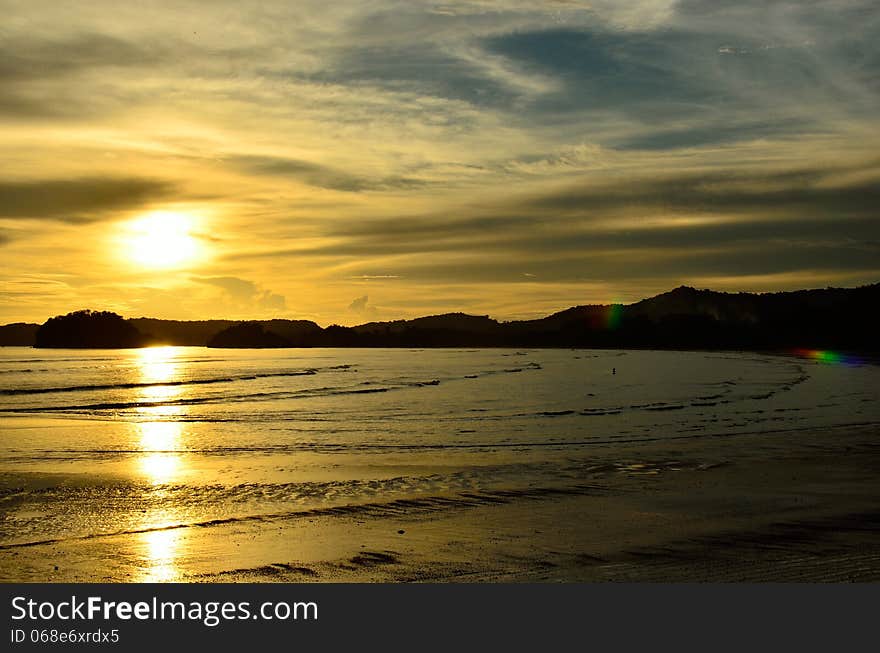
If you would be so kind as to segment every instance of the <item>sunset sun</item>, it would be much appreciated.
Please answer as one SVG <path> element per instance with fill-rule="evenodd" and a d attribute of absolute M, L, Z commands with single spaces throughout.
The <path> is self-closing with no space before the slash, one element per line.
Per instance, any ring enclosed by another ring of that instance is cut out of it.
<path fill-rule="evenodd" d="M 151 213 L 138 218 L 129 224 L 127 230 L 127 250 L 126 255 L 131 262 L 141 266 L 153 268 L 167 268 L 185 266 L 192 263 L 199 255 L 199 242 L 192 232 L 194 225 L 192 217 L 184 213 L 160 211 Z"/>

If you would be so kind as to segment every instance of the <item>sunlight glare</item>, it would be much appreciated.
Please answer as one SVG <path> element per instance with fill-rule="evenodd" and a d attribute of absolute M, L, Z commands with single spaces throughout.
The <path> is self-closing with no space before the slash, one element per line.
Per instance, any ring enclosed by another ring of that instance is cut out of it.
<path fill-rule="evenodd" d="M 137 351 L 135 363 L 140 369 L 141 381 L 145 383 L 163 383 L 176 380 L 176 374 L 178 369 L 177 354 L 177 348 L 170 346 L 145 347 Z"/>
<path fill-rule="evenodd" d="M 141 582 L 172 582 L 178 580 L 181 575 L 176 563 L 181 536 L 181 529 L 171 528 L 164 530 L 147 531 L 141 534 L 146 563 L 145 576 Z"/>
<path fill-rule="evenodd" d="M 142 403 L 136 411 L 150 420 L 138 423 L 140 434 L 139 448 L 145 453 L 138 458 L 141 472 L 154 485 L 160 485 L 176 481 L 183 468 L 183 460 L 179 452 L 183 445 L 184 424 L 177 420 L 185 414 L 185 406 L 169 404 L 183 393 L 180 385 L 161 385 L 178 380 L 179 363 L 177 359 L 178 349 L 174 347 L 153 347 L 139 350 L 134 361 L 140 371 L 141 382 L 158 385 L 148 385 L 140 389 L 139 399 Z"/>
<path fill-rule="evenodd" d="M 162 452 L 158 453 L 150 453 L 140 457 L 140 467 L 143 474 L 153 486 L 165 485 L 173 482 L 179 479 L 181 467 L 181 456 L 176 452 Z"/>
<path fill-rule="evenodd" d="M 148 268 L 164 268 L 181 267 L 193 262 L 198 258 L 200 247 L 197 238 L 193 235 L 194 223 L 193 217 L 184 213 L 165 211 L 156 211 L 143 216 L 128 224 L 128 249 L 127 256 L 132 263 Z"/>

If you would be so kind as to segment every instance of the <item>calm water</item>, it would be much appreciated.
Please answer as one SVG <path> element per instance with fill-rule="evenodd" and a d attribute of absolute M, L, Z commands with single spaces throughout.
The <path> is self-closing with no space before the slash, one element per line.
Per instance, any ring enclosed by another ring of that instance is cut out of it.
<path fill-rule="evenodd" d="M 832 364 L 792 357 L 749 354 L 543 350 L 213 350 L 198 348 L 167 347 L 113 352 L 0 348 L 0 546 L 237 519 L 251 520 L 299 509 L 386 501 L 422 495 L 490 488 L 522 488 L 581 478 L 591 471 L 590 451 L 643 440 L 687 441 L 704 436 L 800 429 L 880 421 L 880 370 L 876 366 Z"/>

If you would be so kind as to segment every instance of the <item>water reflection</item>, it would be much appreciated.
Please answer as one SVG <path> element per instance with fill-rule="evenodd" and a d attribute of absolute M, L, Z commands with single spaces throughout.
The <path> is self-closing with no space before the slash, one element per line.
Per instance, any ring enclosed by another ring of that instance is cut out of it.
<path fill-rule="evenodd" d="M 161 347 L 151 347 L 138 350 L 136 362 L 143 383 L 164 383 L 176 380 L 179 366 L 176 356 L 177 347 L 165 346 Z"/>
<path fill-rule="evenodd" d="M 155 485 L 173 483 L 183 471 L 183 459 L 180 453 L 185 447 L 184 438 L 184 424 L 178 420 L 185 414 L 185 406 L 170 403 L 184 395 L 183 386 L 162 384 L 180 380 L 181 364 L 178 358 L 178 349 L 174 347 L 155 347 L 139 350 L 136 362 L 139 369 L 141 383 L 155 384 L 141 388 L 138 399 L 140 405 L 136 411 L 146 419 L 138 423 L 139 433 L 139 448 L 146 453 L 139 457 L 141 472 Z"/>
<path fill-rule="evenodd" d="M 182 574 L 177 563 L 183 532 L 182 528 L 162 528 L 173 524 L 162 520 L 163 513 L 157 513 L 154 517 L 158 518 L 153 526 L 148 526 L 159 530 L 149 530 L 140 534 L 143 549 L 142 553 L 145 564 L 143 574 L 139 582 L 174 582 L 180 580 Z"/>
<path fill-rule="evenodd" d="M 147 494 L 150 505 L 145 506 L 143 528 L 160 530 L 146 530 L 140 535 L 143 548 L 144 572 L 141 582 L 172 582 L 179 579 L 181 574 L 177 559 L 182 530 L 175 528 L 167 529 L 163 527 L 180 523 L 180 517 L 174 515 L 173 506 L 169 509 L 171 485 L 178 484 L 186 470 L 185 460 L 182 453 L 186 448 L 185 424 L 179 420 L 186 414 L 186 407 L 172 402 L 185 396 L 184 386 L 164 384 L 182 379 L 182 364 L 178 357 L 179 349 L 172 347 L 156 347 L 139 350 L 135 362 L 140 375 L 139 382 L 149 384 L 139 390 L 137 411 L 143 420 L 137 423 L 138 448 L 143 452 L 137 457 L 139 474 L 157 488 Z"/>
<path fill-rule="evenodd" d="M 142 472 L 150 481 L 154 485 L 162 485 L 167 484 L 179 476 L 181 469 L 181 464 L 180 457 L 175 453 L 152 453 L 141 456 L 140 461 L 140 468 Z"/>
<path fill-rule="evenodd" d="M 138 424 L 140 431 L 140 447 L 144 452 L 139 458 L 141 473 L 154 485 L 168 484 L 176 480 L 183 470 L 183 462 L 180 452 L 183 426 L 180 422 L 168 421 L 159 422 L 143 422 Z"/>

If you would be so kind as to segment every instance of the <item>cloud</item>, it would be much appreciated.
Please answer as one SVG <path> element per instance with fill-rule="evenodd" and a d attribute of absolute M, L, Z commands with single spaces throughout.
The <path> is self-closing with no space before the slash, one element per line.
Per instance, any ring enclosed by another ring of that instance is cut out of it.
<path fill-rule="evenodd" d="M 122 178 L 85 177 L 73 179 L 53 179 L 14 181 L 0 181 L 0 218 L 48 219 L 72 223 L 85 223 L 104 219 L 112 212 L 138 209 L 167 198 L 176 190 L 175 184 L 165 181 L 138 177 Z"/>
<path fill-rule="evenodd" d="M 21 36 L 4 39 L 0 44 L 0 81 L 5 83 L 26 81 L 30 82 L 42 78 L 68 77 L 78 71 L 111 68 L 149 67 L 177 56 L 175 51 L 180 49 L 169 44 L 138 44 L 105 34 L 95 33 L 86 33 L 51 39 Z"/>
<path fill-rule="evenodd" d="M 834 168 L 807 168 L 779 171 L 748 172 L 737 170 L 723 170 L 644 178 L 632 177 L 621 183 L 582 188 L 573 188 L 527 202 L 527 206 L 536 209 L 586 213 L 636 209 L 644 211 L 672 211 L 750 214 L 767 216 L 777 214 L 793 218 L 834 220 L 849 217 L 874 217 L 880 198 L 880 161 L 858 165 L 857 170 L 872 171 L 873 177 L 842 185 L 829 184 L 826 180 L 841 172 Z"/>
<path fill-rule="evenodd" d="M 311 80 L 344 84 L 366 83 L 393 90 L 405 89 L 418 94 L 463 101 L 475 105 L 498 106 L 511 101 L 519 89 L 511 87 L 507 82 L 509 75 L 499 74 L 492 76 L 486 65 L 428 41 L 423 42 L 413 41 L 405 44 L 388 44 L 350 47 L 341 50 L 331 65 L 309 76 Z"/>
<path fill-rule="evenodd" d="M 377 176 L 371 177 L 354 175 L 333 167 L 298 159 L 269 156 L 242 155 L 226 158 L 227 162 L 237 165 L 249 172 L 261 175 L 269 175 L 293 178 L 315 187 L 351 192 L 422 187 L 425 183 L 417 179 L 399 176 Z"/>
<path fill-rule="evenodd" d="M 205 277 L 193 276 L 192 280 L 199 283 L 221 288 L 235 309 L 254 308 L 269 312 L 286 310 L 286 297 L 268 290 L 262 289 L 252 281 L 231 276 L 213 277 Z"/>
<path fill-rule="evenodd" d="M 368 300 L 368 296 L 364 294 L 364 296 L 354 299 L 351 303 L 348 308 L 353 311 L 358 312 L 362 312 L 366 309 Z"/>
<path fill-rule="evenodd" d="M 654 150 L 659 151 L 683 148 L 697 148 L 703 146 L 724 145 L 761 139 L 783 139 L 801 137 L 808 135 L 821 135 L 823 130 L 813 122 L 803 118 L 791 117 L 780 119 L 765 117 L 759 120 L 743 120 L 732 123 L 707 121 L 696 127 L 676 126 L 672 128 L 660 128 L 654 126 L 613 139 L 613 146 L 619 150 Z"/>
<path fill-rule="evenodd" d="M 25 35 L 15 34 L 0 41 L 0 82 L 4 88 L 4 97 L 0 102 L 0 116 L 19 120 L 62 119 L 80 119 L 105 113 L 116 105 L 120 98 L 121 85 L 107 82 L 118 76 L 131 81 L 131 70 L 149 71 L 168 65 L 192 55 L 182 42 L 169 39 L 145 39 L 137 42 L 98 32 L 85 32 L 50 37 L 32 33 Z"/>
<path fill-rule="evenodd" d="M 221 288 L 233 298 L 239 300 L 250 300 L 258 293 L 257 288 L 254 282 L 234 277 L 193 277 L 192 279 L 197 282 L 214 286 Z"/>
<path fill-rule="evenodd" d="M 566 146 L 554 152 L 526 155 L 517 158 L 500 164 L 504 170 L 515 174 L 536 175 L 558 175 L 583 171 L 592 168 L 603 168 L 614 162 L 617 157 L 615 152 L 594 144 L 582 143 L 576 146 Z"/>
<path fill-rule="evenodd" d="M 284 296 L 268 291 L 264 291 L 257 297 L 257 306 L 268 311 L 279 311 L 286 310 L 286 299 Z"/>
<path fill-rule="evenodd" d="M 328 229 L 326 244 L 289 251 L 290 257 L 320 257 L 338 262 L 340 273 L 355 268 L 368 278 L 390 268 L 409 282 L 495 283 L 531 279 L 522 272 L 523 263 L 541 271 L 541 283 L 654 275 L 665 278 L 743 274 L 750 269 L 762 274 L 779 274 L 802 270 L 867 271 L 880 267 L 880 226 L 876 207 L 880 205 L 880 162 L 870 160 L 835 166 L 750 171 L 734 168 L 697 172 L 687 171 L 593 181 L 589 179 L 532 196 L 520 195 L 457 211 L 454 219 L 445 213 L 338 222 Z M 367 302 L 362 296 L 352 304 L 352 310 Z"/>
<path fill-rule="evenodd" d="M 353 300 L 348 307 L 348 310 L 361 315 L 376 315 L 378 311 L 377 307 L 373 306 L 368 303 L 369 298 L 367 294 Z"/>
<path fill-rule="evenodd" d="M 484 45 L 488 51 L 505 57 L 528 69 L 539 70 L 560 80 L 564 84 L 558 92 L 536 98 L 533 110 L 540 113 L 583 112 L 614 109 L 632 114 L 661 111 L 664 115 L 674 109 L 679 115 L 683 111 L 692 114 L 702 110 L 705 105 L 728 101 L 716 84 L 682 65 L 686 56 L 694 57 L 695 51 L 711 47 L 712 39 L 704 35 L 679 32 L 633 33 L 605 30 L 601 28 L 583 29 L 558 28 L 554 29 L 527 30 L 492 36 L 486 39 Z"/>
<path fill-rule="evenodd" d="M 877 207 L 880 203 L 880 161 L 867 161 L 844 166 L 810 167 L 749 172 L 736 168 L 695 172 L 635 174 L 609 181 L 593 181 L 587 177 L 583 181 L 533 195 L 516 195 L 455 212 L 455 218 L 445 213 L 335 222 L 326 232 L 333 242 L 317 252 L 350 255 L 366 255 L 372 252 L 392 253 L 491 248 L 493 242 L 503 249 L 509 242 L 537 243 L 558 236 L 558 246 L 565 248 L 565 239 L 578 233 L 602 243 L 603 234 L 664 233 L 671 241 L 689 230 L 716 234 L 719 239 L 730 238 L 732 229 L 764 239 L 767 229 L 783 229 L 793 234 L 833 234 L 847 228 L 870 229 L 877 221 Z M 651 222 L 649 218 L 670 215 L 681 218 L 715 216 L 698 224 L 688 220 Z M 308 248 L 295 251 L 308 255 Z"/>

